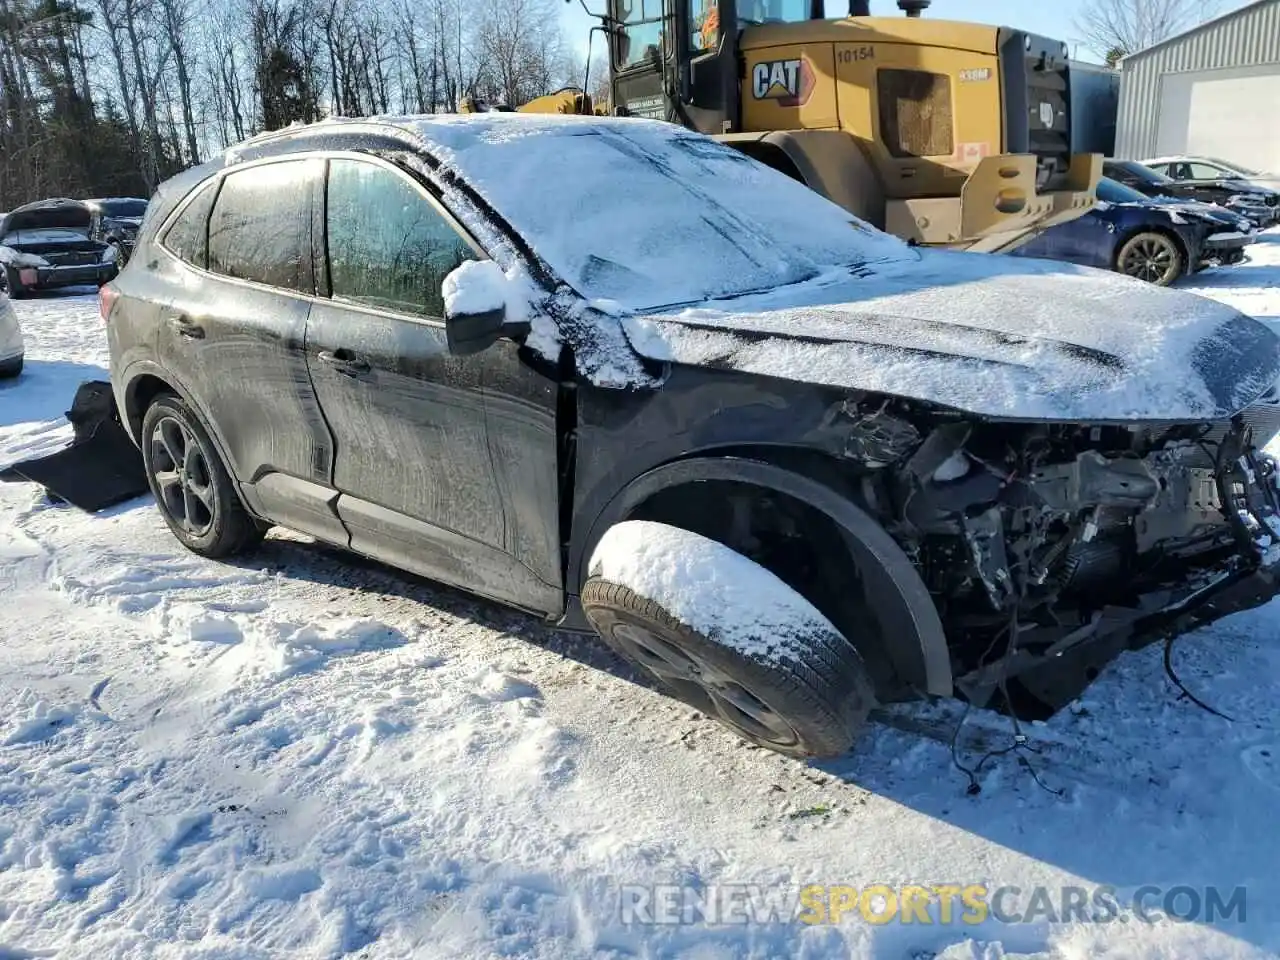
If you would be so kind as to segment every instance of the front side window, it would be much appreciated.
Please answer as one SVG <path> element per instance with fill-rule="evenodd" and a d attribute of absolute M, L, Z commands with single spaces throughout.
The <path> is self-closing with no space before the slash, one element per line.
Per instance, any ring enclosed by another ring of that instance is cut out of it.
<path fill-rule="evenodd" d="M 618 54 L 617 59 L 619 67 L 623 68 L 650 61 L 660 60 L 662 55 L 664 22 L 663 17 L 663 0 L 616 0 L 616 17 L 621 23 L 617 37 Z"/>
<path fill-rule="evenodd" d="M 1199 180 L 1210 180 L 1221 179 L 1228 176 L 1225 171 L 1211 165 L 1200 163 L 1194 163 L 1190 165 L 1192 178 Z"/>
<path fill-rule="evenodd" d="M 878 71 L 879 113 L 882 138 L 894 158 L 943 157 L 954 154 L 953 117 L 950 77 L 916 70 L 883 69 Z"/>
<path fill-rule="evenodd" d="M 478 259 L 469 244 L 404 175 L 379 165 L 358 160 L 335 159 L 330 162 L 326 208 L 327 245 L 332 297 L 412 315 L 443 318 L 444 307 L 441 289 L 445 277 L 465 261 Z"/>
<path fill-rule="evenodd" d="M 310 294 L 313 290 L 311 255 L 312 236 L 311 219 L 312 163 L 297 160 L 266 164 L 231 173 L 225 177 L 210 219 L 208 243 L 208 266 L 212 272 Z"/>

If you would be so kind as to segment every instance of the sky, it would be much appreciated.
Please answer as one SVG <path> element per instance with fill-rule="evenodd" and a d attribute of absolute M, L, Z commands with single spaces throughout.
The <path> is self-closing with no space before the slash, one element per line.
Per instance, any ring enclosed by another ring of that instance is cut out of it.
<path fill-rule="evenodd" d="M 1100 63 L 1100 58 L 1085 48 L 1075 24 L 1081 10 L 1089 0 L 935 0 L 927 15 L 943 19 L 973 21 L 1023 29 L 1070 43 L 1073 57 Z M 577 49 L 585 50 L 588 29 L 593 22 L 582 10 L 579 0 L 571 0 L 565 7 L 563 14 L 565 25 Z M 876 15 L 899 15 L 896 0 L 872 0 L 872 12 Z M 844 0 L 827 0 L 828 11 L 848 9 Z M 587 0 L 587 5 L 594 11 L 604 11 L 606 0 Z M 1246 0 L 1228 0 L 1220 5 L 1223 10 L 1243 6 Z M 598 35 L 595 43 L 601 43 Z"/>

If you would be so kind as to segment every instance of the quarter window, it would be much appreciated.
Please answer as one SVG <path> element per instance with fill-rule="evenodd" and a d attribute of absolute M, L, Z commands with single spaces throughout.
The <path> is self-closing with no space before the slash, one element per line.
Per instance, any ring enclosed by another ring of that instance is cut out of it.
<path fill-rule="evenodd" d="M 174 255 L 187 262 L 202 268 L 206 266 L 207 260 L 208 232 L 209 215 L 217 194 L 216 180 L 208 181 L 197 188 L 196 194 L 165 233 L 162 243 Z"/>
<path fill-rule="evenodd" d="M 441 289 L 445 277 L 465 261 L 477 259 L 469 244 L 406 177 L 379 165 L 356 160 L 335 159 L 330 162 L 327 193 L 326 222 L 330 280 L 333 297 L 413 315 L 438 318 L 445 314 Z"/>
<path fill-rule="evenodd" d="M 894 157 L 899 158 L 951 156 L 954 152 L 951 82 L 948 76 L 913 70 L 883 69 L 878 71 L 879 114 L 882 137 Z"/>
<path fill-rule="evenodd" d="M 311 259 L 311 196 L 313 163 L 306 161 L 284 161 L 251 168 L 230 174 L 225 178 L 210 219 L 208 246 L 209 269 L 225 275 L 310 294 L 314 292 Z"/>

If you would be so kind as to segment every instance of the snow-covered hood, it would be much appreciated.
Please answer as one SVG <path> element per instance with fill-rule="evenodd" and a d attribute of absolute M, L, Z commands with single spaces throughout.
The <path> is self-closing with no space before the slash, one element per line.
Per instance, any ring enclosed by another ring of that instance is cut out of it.
<path fill-rule="evenodd" d="M 750 297 L 709 303 L 621 321 L 634 348 L 648 358 L 913 398 L 992 417 L 1070 421 L 1206 420 L 1227 417 L 1255 401 L 1280 379 L 1280 338 L 1259 322 L 1217 302 L 1159 288 L 1107 272 L 1049 262 L 990 255 L 928 251 L 913 262 L 880 265 L 859 275 L 844 273 Z"/>

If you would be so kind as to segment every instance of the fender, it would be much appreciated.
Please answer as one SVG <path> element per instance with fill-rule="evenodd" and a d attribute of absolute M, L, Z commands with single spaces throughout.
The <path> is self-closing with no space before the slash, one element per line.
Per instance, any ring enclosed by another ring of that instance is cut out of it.
<path fill-rule="evenodd" d="M 578 528 L 587 532 L 571 552 L 567 587 L 580 590 L 587 560 L 605 532 L 643 502 L 664 489 L 699 481 L 735 481 L 786 494 L 825 514 L 842 532 L 848 548 L 866 577 L 868 593 L 880 599 L 886 635 L 902 639 L 884 651 L 900 679 L 908 686 L 935 696 L 950 696 L 953 692 L 953 681 L 944 629 L 930 594 L 908 557 L 884 529 L 860 508 L 828 486 L 802 474 L 763 461 L 723 456 L 711 458 L 702 457 L 671 462 L 642 474 L 617 493 L 590 524 Z"/>
<path fill-rule="evenodd" d="M 139 380 L 145 376 L 153 376 L 162 381 L 195 412 L 213 443 L 220 458 L 230 473 L 232 462 L 228 455 L 228 444 L 206 410 L 195 398 L 195 394 L 169 371 L 150 360 L 136 360 L 128 365 L 119 375 L 112 375 L 113 390 L 122 425 L 126 426 L 130 438 L 141 448 L 141 429 L 143 412 L 136 409 L 136 391 Z M 264 516 L 253 490 L 253 483 L 231 474 L 248 511 L 259 518 Z"/>

